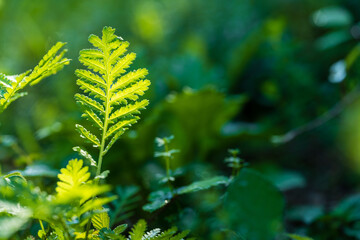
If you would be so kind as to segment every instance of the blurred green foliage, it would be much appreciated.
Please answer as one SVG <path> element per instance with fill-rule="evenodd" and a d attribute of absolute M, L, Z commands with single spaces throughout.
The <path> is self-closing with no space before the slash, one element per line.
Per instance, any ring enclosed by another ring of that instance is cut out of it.
<path fill-rule="evenodd" d="M 232 170 L 223 163 L 229 148 L 241 148 L 241 157 L 262 175 L 251 175 L 255 185 L 267 185 L 277 200 L 274 229 L 281 229 L 319 239 L 329 239 L 329 234 L 343 227 L 336 239 L 359 239 L 358 222 L 335 214 L 333 208 L 345 197 L 356 192 L 359 187 L 359 103 L 353 104 L 338 116 L 286 143 L 277 145 L 271 142 L 271 138 L 308 123 L 325 113 L 352 91 L 356 91 L 360 77 L 359 47 L 360 29 L 360 2 L 355 0 L 275 0 L 226 0 L 195 0 L 191 1 L 141 0 L 130 1 L 108 0 L 46 0 L 0 0 L 0 73 L 11 74 L 32 68 L 56 41 L 67 42 L 68 56 L 73 61 L 63 71 L 32 88 L 32 94 L 13 103 L 0 117 L 0 164 L 4 173 L 16 169 L 44 190 L 49 190 L 54 183 L 57 170 L 77 155 L 71 148 L 83 143 L 74 130 L 75 122 L 81 122 L 81 114 L 73 97 L 77 90 L 74 71 L 81 67 L 77 59 L 79 50 L 89 47 L 86 38 L 91 33 L 99 35 L 103 26 L 113 26 L 124 40 L 131 42 L 130 51 L 138 53 L 133 69 L 146 65 L 152 85 L 145 97 L 150 100 L 150 105 L 142 116 L 142 120 L 115 144 L 104 163 L 104 169 L 110 169 L 108 183 L 122 186 L 116 191 L 125 195 L 113 209 L 118 214 L 128 212 L 117 207 L 125 203 L 126 195 L 136 195 L 136 190 L 126 190 L 125 185 L 137 185 L 141 188 L 139 205 L 127 221 L 135 222 L 134 216 L 151 217 L 151 225 L 176 225 L 183 229 L 190 229 L 193 235 L 205 239 L 223 239 L 232 235 L 231 231 L 222 231 L 221 210 L 223 189 L 218 187 L 177 199 L 163 211 L 151 215 L 141 210 L 150 192 L 158 190 L 156 174 L 164 174 L 163 164 L 154 158 L 154 138 L 175 135 L 170 147 L 181 150 L 172 161 L 174 168 L 181 166 L 183 173 L 175 183 L 175 187 L 187 186 L 196 181 L 222 175 L 230 175 Z M 286 217 L 285 223 L 278 219 L 280 210 L 284 204 L 270 183 L 280 188 L 286 200 L 285 212 L 294 208 Z M 288 217 L 299 206 L 307 206 L 305 222 Z M 243 193 L 227 196 L 235 198 L 249 197 L 256 192 Z M 241 227 L 236 223 L 229 223 L 235 232 Z M 265 232 L 271 228 L 264 224 Z M 247 222 L 251 228 L 257 225 Z"/>

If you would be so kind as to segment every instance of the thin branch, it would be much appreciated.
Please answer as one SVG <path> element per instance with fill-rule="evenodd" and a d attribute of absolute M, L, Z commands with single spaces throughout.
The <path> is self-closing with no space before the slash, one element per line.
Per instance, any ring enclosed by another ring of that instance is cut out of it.
<path fill-rule="evenodd" d="M 341 101 L 334 105 L 331 109 L 320 116 L 309 122 L 308 123 L 287 132 L 286 134 L 282 135 L 276 135 L 271 137 L 271 141 L 272 143 L 281 144 L 287 143 L 300 135 L 304 133 L 312 130 L 326 123 L 337 116 L 349 105 L 353 103 L 356 99 L 360 97 L 360 86 L 357 86 L 357 87 L 345 96 Z"/>

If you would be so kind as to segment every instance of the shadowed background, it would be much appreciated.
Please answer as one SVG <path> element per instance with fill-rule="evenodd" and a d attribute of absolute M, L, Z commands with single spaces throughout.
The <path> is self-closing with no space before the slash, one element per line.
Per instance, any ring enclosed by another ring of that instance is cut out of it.
<path fill-rule="evenodd" d="M 10 75 L 20 73 L 33 67 L 48 49 L 58 41 L 67 42 L 68 56 L 73 61 L 64 70 L 28 90 L 30 95 L 17 101 L 0 116 L 1 135 L 12 135 L 17 137 L 3 136 L 0 151 L 1 164 L 4 170 L 22 169 L 29 165 L 45 165 L 52 169 L 63 167 L 70 158 L 78 157 L 71 149 L 83 142 L 74 129 L 75 123 L 82 122 L 81 113 L 73 97 L 78 90 L 74 70 L 81 67 L 77 59 L 80 50 L 91 47 L 86 38 L 92 33 L 100 35 L 103 26 L 112 26 L 123 39 L 130 42 L 129 50 L 138 54 L 132 68 L 147 67 L 152 84 L 146 96 L 151 103 L 141 116 L 142 120 L 116 144 L 104 162 L 104 169 L 110 169 L 109 183 L 116 185 L 139 185 L 143 190 L 143 200 L 153 188 L 154 176 L 161 170 L 162 162 L 154 158 L 154 138 L 175 135 L 171 146 L 181 151 L 172 162 L 173 166 L 184 166 L 189 175 L 185 182 L 219 173 L 229 174 L 231 170 L 224 163 L 228 148 L 239 148 L 243 158 L 282 189 L 286 197 L 287 207 L 290 211 L 286 226 L 290 229 L 304 228 L 296 217 L 296 206 L 306 206 L 309 214 L 324 213 L 346 197 L 358 191 L 360 180 L 360 102 L 356 101 L 358 94 L 340 108 L 340 114 L 290 141 L 278 144 L 271 141 L 291 130 L 308 123 L 327 112 L 357 87 L 360 76 L 358 40 L 360 36 L 360 2 L 353 0 L 338 1 L 262 0 L 198 0 L 186 1 L 144 0 L 128 1 L 108 0 L 48 1 L 32 0 L 10 1 L 0 0 L 0 72 Z M 175 222 L 201 236 L 214 236 L 202 223 L 206 210 L 196 210 L 198 196 L 194 195 L 187 203 L 195 205 L 182 211 L 182 220 L 157 218 L 161 222 Z M 325 238 L 322 227 L 312 223 L 313 235 Z M 212 192 L 203 195 L 211 202 Z M 15 149 L 9 141 L 17 141 Z M 144 214 L 139 207 L 139 214 Z"/>

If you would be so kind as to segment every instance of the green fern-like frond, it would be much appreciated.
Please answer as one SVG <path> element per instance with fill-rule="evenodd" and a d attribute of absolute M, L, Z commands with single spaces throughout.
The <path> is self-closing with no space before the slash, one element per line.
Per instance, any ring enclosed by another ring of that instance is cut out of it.
<path fill-rule="evenodd" d="M 145 220 L 141 219 L 135 224 L 130 233 L 130 239 L 133 240 L 142 240 L 142 238 L 145 233 L 147 228 L 147 224 Z"/>
<path fill-rule="evenodd" d="M 96 198 L 95 197 L 106 192 L 110 191 L 110 186 L 106 185 L 99 185 L 90 180 L 90 173 L 88 172 L 89 168 L 87 166 L 83 166 L 83 160 L 74 159 L 69 161 L 68 165 L 60 170 L 61 174 L 58 174 L 59 182 L 58 180 L 56 190 L 57 194 L 54 202 L 61 203 L 72 203 L 76 202 L 82 207 L 78 209 L 78 215 L 81 215 L 89 211 L 96 209 L 102 208 L 103 205 L 114 200 L 114 197 Z"/>
<path fill-rule="evenodd" d="M 110 218 L 107 212 L 99 212 L 101 213 L 96 213 L 91 219 L 91 221 L 94 227 L 98 230 L 100 230 L 104 228 L 109 228 L 110 224 Z"/>
<path fill-rule="evenodd" d="M 23 88 L 29 84 L 34 85 L 41 81 L 43 79 L 58 72 L 60 70 L 66 65 L 69 64 L 70 60 L 64 57 L 67 50 L 66 49 L 62 50 L 60 49 L 66 44 L 59 42 L 52 47 L 33 70 L 29 70 L 24 73 L 18 75 L 10 76 L 0 73 L 0 112 L 4 111 L 9 105 L 11 103 L 17 99 L 26 95 L 26 92 L 20 92 Z"/>
<path fill-rule="evenodd" d="M 76 70 L 75 74 L 78 77 L 77 84 L 84 93 L 75 95 L 76 100 L 84 109 L 83 117 L 87 119 L 96 129 L 91 131 L 86 129 L 80 125 L 75 125 L 81 136 L 100 149 L 97 175 L 99 175 L 101 166 L 102 158 L 109 150 L 118 139 L 132 124 L 136 123 L 139 119 L 140 110 L 145 108 L 149 104 L 148 100 L 140 100 L 140 98 L 149 87 L 150 81 L 145 78 L 149 71 L 143 68 L 125 73 L 137 56 L 135 53 L 126 53 L 129 43 L 121 40 L 115 33 L 115 29 L 109 27 L 105 27 L 102 32 L 102 38 L 91 34 L 88 40 L 96 48 L 90 49 L 85 49 L 80 52 L 79 60 L 87 69 Z"/>
<path fill-rule="evenodd" d="M 60 197 L 61 196 L 71 194 L 81 185 L 88 183 L 90 177 L 90 173 L 88 172 L 88 168 L 87 166 L 83 167 L 83 161 L 81 160 L 73 159 L 75 160 L 70 160 L 66 168 L 61 169 L 61 174 L 57 175 L 60 181 L 57 182 L 57 186 L 56 191 Z"/>
<path fill-rule="evenodd" d="M 189 231 L 185 231 L 177 233 L 177 228 L 173 227 L 163 232 L 158 228 L 152 229 L 154 230 L 147 231 L 147 222 L 141 219 L 134 226 L 129 234 L 128 240 L 182 240 L 186 238 L 186 237 L 189 233 Z"/>

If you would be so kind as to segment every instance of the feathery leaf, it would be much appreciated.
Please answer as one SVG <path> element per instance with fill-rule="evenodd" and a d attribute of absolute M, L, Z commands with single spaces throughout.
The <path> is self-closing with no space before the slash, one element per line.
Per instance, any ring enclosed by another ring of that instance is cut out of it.
<path fill-rule="evenodd" d="M 4 111 L 8 106 L 12 102 L 21 97 L 25 96 L 27 94 L 24 92 L 18 92 L 30 83 L 31 86 L 36 84 L 45 78 L 56 73 L 64 67 L 64 66 L 69 64 L 70 60 L 63 57 L 67 50 L 66 49 L 58 53 L 65 43 L 58 42 L 50 49 L 40 61 L 38 65 L 34 67 L 34 70 L 29 70 L 21 74 L 13 76 L 7 76 L 4 74 L 0 73 L 0 112 Z"/>
<path fill-rule="evenodd" d="M 132 119 L 124 120 L 118 122 L 114 125 L 108 129 L 106 136 L 107 139 L 109 137 L 120 130 L 124 130 L 124 127 L 131 126 L 131 124 L 135 124 L 138 119 L 138 117 L 133 117 Z"/>
<path fill-rule="evenodd" d="M 85 117 L 90 120 L 94 123 L 95 123 L 95 126 L 99 127 L 101 130 L 103 127 L 103 123 L 101 119 L 91 110 L 86 110 L 84 114 L 81 116 Z"/>
<path fill-rule="evenodd" d="M 80 78 L 88 81 L 101 87 L 106 87 L 106 85 L 104 81 L 99 75 L 95 74 L 90 71 L 82 69 L 77 69 L 75 72 L 76 75 Z"/>
<path fill-rule="evenodd" d="M 130 87 L 118 92 L 111 98 L 110 102 L 112 103 L 116 103 L 118 102 L 123 103 L 127 103 L 126 99 L 135 101 L 140 97 L 138 96 L 142 96 L 147 89 L 150 84 L 150 81 L 146 80 L 142 80 L 134 84 Z"/>
<path fill-rule="evenodd" d="M 117 91 L 117 90 L 125 87 L 134 82 L 144 78 L 148 73 L 147 69 L 137 69 L 137 70 L 130 72 L 123 76 L 112 86 L 111 91 L 113 92 Z"/>
<path fill-rule="evenodd" d="M 145 220 L 141 219 L 135 224 L 130 233 L 130 239 L 133 240 L 142 240 L 142 236 L 144 235 L 147 228 L 147 222 L 146 224 Z"/>
<path fill-rule="evenodd" d="M 85 81 L 78 79 L 77 81 L 77 85 L 79 85 L 82 90 L 84 90 L 85 94 L 87 92 L 89 92 L 89 94 L 96 97 L 100 99 L 105 99 L 105 94 L 104 90 L 98 87 L 85 82 Z"/>
<path fill-rule="evenodd" d="M 107 73 L 104 65 L 100 60 L 90 58 L 80 55 L 79 60 L 83 64 L 96 72 L 103 74 Z"/>
<path fill-rule="evenodd" d="M 85 150 L 78 146 L 74 147 L 73 146 L 73 150 L 77 152 L 82 156 L 88 160 L 90 161 L 90 165 L 92 166 L 96 166 L 96 162 L 90 154 Z"/>
<path fill-rule="evenodd" d="M 104 209 L 103 208 L 103 212 L 98 213 L 94 215 L 91 219 L 91 221 L 94 227 L 98 230 L 100 230 L 104 228 L 109 228 L 110 220 L 108 213 L 104 211 Z"/>
<path fill-rule="evenodd" d="M 87 107 L 91 109 L 94 109 L 103 113 L 105 113 L 104 107 L 96 101 L 82 94 L 75 94 L 75 99 L 82 105 Z"/>
<path fill-rule="evenodd" d="M 111 70 L 110 75 L 114 78 L 118 77 L 119 76 L 125 72 L 125 69 L 129 68 L 129 67 L 135 59 L 136 58 L 136 54 L 134 53 L 129 53 L 123 58 L 117 62 Z"/>
<path fill-rule="evenodd" d="M 90 177 L 90 173 L 88 171 L 88 167 L 83 167 L 83 161 L 81 160 L 73 159 L 75 160 L 70 160 L 66 168 L 61 169 L 61 174 L 57 175 L 60 181 L 57 182 L 57 186 L 56 191 L 60 196 L 63 195 L 72 194 L 73 190 L 79 188 L 77 187 L 81 185 L 87 183 Z"/>
<path fill-rule="evenodd" d="M 135 53 L 126 53 L 129 43 L 124 41 L 119 37 L 115 35 L 115 29 L 108 27 L 104 27 L 101 38 L 95 35 L 90 35 L 89 42 L 96 48 L 80 50 L 79 61 L 85 65 L 89 69 L 76 70 L 76 74 L 79 78 L 76 83 L 85 94 L 75 94 L 76 101 L 86 108 L 83 115 L 103 132 L 95 136 L 83 127 L 77 127 L 82 136 L 94 143 L 96 147 L 100 147 L 100 156 L 104 155 L 131 124 L 134 124 L 140 118 L 136 115 L 149 104 L 148 100 L 144 100 L 138 101 L 139 97 L 143 95 L 150 85 L 150 80 L 143 80 L 149 72 L 143 68 L 124 74 L 136 57 Z"/>
<path fill-rule="evenodd" d="M 82 126 L 78 124 L 76 124 L 76 128 L 79 132 L 81 137 L 88 139 L 88 140 L 94 144 L 94 146 L 98 147 L 100 146 L 100 142 L 98 138 L 89 131 Z"/>
<path fill-rule="evenodd" d="M 122 42 L 119 47 L 114 50 L 110 56 L 109 61 L 110 64 L 112 64 L 116 63 L 119 59 L 119 57 L 123 55 L 126 51 L 129 45 L 129 43 L 127 42 Z"/>
<path fill-rule="evenodd" d="M 111 114 L 109 119 L 112 121 L 116 119 L 125 117 L 132 114 L 138 114 L 140 113 L 139 109 L 144 109 L 149 103 L 149 101 L 145 99 L 139 102 L 135 102 L 134 104 L 129 104 L 125 106 L 120 108 Z"/>

